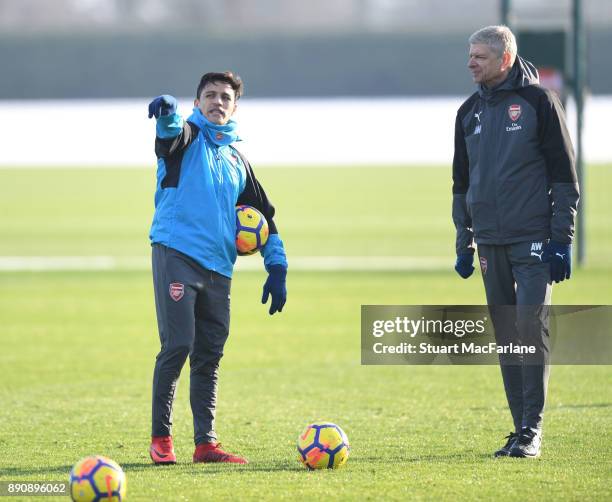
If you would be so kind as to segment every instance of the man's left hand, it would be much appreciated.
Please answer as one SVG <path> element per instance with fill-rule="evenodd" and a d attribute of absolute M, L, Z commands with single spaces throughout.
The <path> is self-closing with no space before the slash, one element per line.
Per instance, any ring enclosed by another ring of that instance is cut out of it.
<path fill-rule="evenodd" d="M 571 272 L 571 244 L 565 244 L 553 241 L 549 241 L 544 247 L 544 251 L 542 261 L 550 263 L 551 276 L 551 280 L 557 283 L 570 278 Z"/>
<path fill-rule="evenodd" d="M 262 304 L 267 303 L 270 294 L 272 297 L 269 313 L 271 316 L 276 312 L 281 312 L 286 302 L 287 297 L 286 282 L 287 268 L 283 265 L 269 265 L 268 270 L 269 275 L 263 287 Z"/>
<path fill-rule="evenodd" d="M 475 270 L 473 266 L 474 257 L 473 253 L 465 253 L 457 255 L 455 267 L 456 272 L 463 278 L 466 279 L 470 277 Z"/>

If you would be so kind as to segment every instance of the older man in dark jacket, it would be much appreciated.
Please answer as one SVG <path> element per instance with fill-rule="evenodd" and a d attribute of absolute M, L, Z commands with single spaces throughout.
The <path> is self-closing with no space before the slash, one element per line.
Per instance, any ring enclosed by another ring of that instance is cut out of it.
<path fill-rule="evenodd" d="M 518 56 L 515 37 L 506 26 L 488 26 L 470 36 L 469 68 L 479 89 L 458 109 L 455 128 L 455 150 L 453 164 L 453 219 L 456 229 L 456 271 L 465 279 L 473 273 L 473 255 L 477 245 L 484 285 L 498 344 L 520 343 L 534 346 L 537 354 L 529 359 L 513 355 L 499 356 L 505 391 L 515 426 L 504 445 L 494 456 L 537 457 L 540 453 L 543 412 L 549 375 L 548 356 L 548 307 L 551 302 L 552 283 L 569 279 L 571 272 L 571 249 L 579 193 L 574 164 L 574 156 L 561 104 L 554 93 L 539 86 L 538 73 L 532 64 Z"/>

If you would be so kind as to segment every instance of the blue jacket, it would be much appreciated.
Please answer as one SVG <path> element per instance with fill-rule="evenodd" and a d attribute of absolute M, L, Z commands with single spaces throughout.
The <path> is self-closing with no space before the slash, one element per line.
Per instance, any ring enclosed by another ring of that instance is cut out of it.
<path fill-rule="evenodd" d="M 158 158 L 157 183 L 155 198 L 155 212 L 150 233 L 151 242 L 162 244 L 186 254 L 206 269 L 231 277 L 237 254 L 235 242 L 236 230 L 235 206 L 239 203 L 251 205 L 262 211 L 268 222 L 271 235 L 262 252 L 266 267 L 272 264 L 286 264 L 284 249 L 273 220 L 274 210 L 261 186 L 256 179 L 248 162 L 230 143 L 236 139 L 234 121 L 222 127 L 208 122 L 196 107 L 186 122 L 177 114 L 162 116 L 157 120 L 156 154 Z"/>

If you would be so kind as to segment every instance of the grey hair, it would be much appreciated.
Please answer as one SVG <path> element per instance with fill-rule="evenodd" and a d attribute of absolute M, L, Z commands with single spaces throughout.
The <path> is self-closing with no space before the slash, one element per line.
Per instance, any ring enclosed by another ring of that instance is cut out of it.
<path fill-rule="evenodd" d="M 517 46 L 516 39 L 510 28 L 504 25 L 494 25 L 485 27 L 472 34 L 469 38 L 469 44 L 483 44 L 489 47 L 501 58 L 504 52 L 510 53 L 511 57 L 511 63 L 513 63 L 517 54 Z"/>

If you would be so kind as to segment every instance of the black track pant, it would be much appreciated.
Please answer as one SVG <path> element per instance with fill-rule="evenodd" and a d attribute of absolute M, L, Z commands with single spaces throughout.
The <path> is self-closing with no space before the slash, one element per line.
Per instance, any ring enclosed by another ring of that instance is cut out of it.
<path fill-rule="evenodd" d="M 172 435 L 172 408 L 179 376 L 188 354 L 190 358 L 190 399 L 193 416 L 195 444 L 216 441 L 214 426 L 219 362 L 223 354 L 223 349 L 229 333 L 231 279 L 215 272 L 204 269 L 184 254 L 159 244 L 154 244 L 152 258 L 155 299 L 161 349 L 156 359 L 153 381 L 152 412 L 152 436 Z"/>
<path fill-rule="evenodd" d="M 478 251 L 487 299 L 498 345 L 507 345 L 512 342 L 536 347 L 535 355 L 522 355 L 500 354 L 500 363 L 506 396 L 517 433 L 523 426 L 541 430 L 549 373 L 549 308 L 552 290 L 549 264 L 541 262 L 543 242 L 524 242 L 510 245 L 478 245 Z"/>

